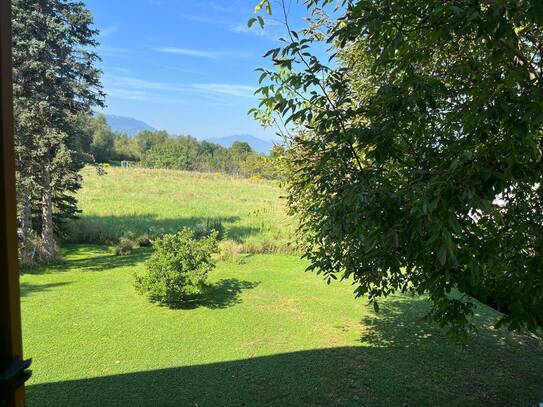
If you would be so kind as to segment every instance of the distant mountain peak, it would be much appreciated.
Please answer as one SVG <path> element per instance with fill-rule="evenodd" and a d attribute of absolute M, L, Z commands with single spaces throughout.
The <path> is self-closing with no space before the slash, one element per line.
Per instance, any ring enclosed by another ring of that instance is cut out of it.
<path fill-rule="evenodd" d="M 156 129 L 144 122 L 140 120 L 134 118 L 122 116 L 115 115 L 105 114 L 106 121 L 112 130 L 116 132 L 128 134 L 130 136 L 135 136 L 138 132 L 146 130 L 155 131 Z"/>
<path fill-rule="evenodd" d="M 246 134 L 244 135 L 235 135 L 223 137 L 219 137 L 207 138 L 206 141 L 213 143 L 218 144 L 224 147 L 230 147 L 233 143 L 237 141 L 244 142 L 248 143 L 254 151 L 265 154 L 269 154 L 273 146 L 273 142 L 268 140 L 264 140 L 257 137 L 250 135 Z"/>

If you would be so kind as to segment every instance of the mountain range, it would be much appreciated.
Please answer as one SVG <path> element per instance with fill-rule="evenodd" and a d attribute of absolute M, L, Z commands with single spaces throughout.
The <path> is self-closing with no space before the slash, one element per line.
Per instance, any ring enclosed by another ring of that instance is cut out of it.
<path fill-rule="evenodd" d="M 144 122 L 130 117 L 106 114 L 105 117 L 111 129 L 116 132 L 127 134 L 132 137 L 136 135 L 138 132 L 146 130 L 155 131 L 156 129 Z M 207 138 L 206 141 L 220 145 L 224 147 L 230 147 L 235 141 L 239 141 L 248 143 L 254 151 L 265 154 L 268 154 L 273 146 L 273 142 L 261 139 L 251 135 L 231 135 L 233 136 Z"/>
<path fill-rule="evenodd" d="M 112 130 L 116 132 L 128 134 L 130 137 L 135 136 L 138 132 L 146 130 L 155 131 L 156 129 L 144 122 L 130 117 L 121 116 L 113 115 L 106 114 L 105 116 L 108 124 Z"/>

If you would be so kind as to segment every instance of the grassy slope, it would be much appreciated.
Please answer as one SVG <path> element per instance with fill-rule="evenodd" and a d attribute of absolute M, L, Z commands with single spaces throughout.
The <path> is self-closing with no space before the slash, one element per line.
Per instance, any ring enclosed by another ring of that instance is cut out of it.
<path fill-rule="evenodd" d="M 328 286 L 316 276 L 302 272 L 304 264 L 294 257 L 277 255 L 256 255 L 247 258 L 244 264 L 221 262 L 212 277 L 213 286 L 209 300 L 196 309 L 171 310 L 151 304 L 134 292 L 132 274 L 141 267 L 148 252 L 140 251 L 129 257 L 113 257 L 107 249 L 95 246 L 72 246 L 67 248 L 64 263 L 32 271 L 22 276 L 25 343 L 26 353 L 34 358 L 34 374 L 28 390 L 30 406 L 123 406 L 334 405 L 361 406 L 474 406 L 485 405 L 530 406 L 543 399 L 543 347 L 541 341 L 523 336 L 514 336 L 486 329 L 482 321 L 491 312 L 481 309 L 481 335 L 465 350 L 454 347 L 437 328 L 415 323 L 427 306 L 422 300 L 394 298 L 385 303 L 380 315 L 376 316 L 363 300 L 353 299 L 351 286 L 345 283 Z"/>
<path fill-rule="evenodd" d="M 176 231 L 183 226 L 193 227 L 209 218 L 221 219 L 228 230 L 230 240 L 252 244 L 272 243 L 277 246 L 286 246 L 291 228 L 289 220 L 285 214 L 282 202 L 278 199 L 281 190 L 270 181 L 254 182 L 246 179 L 219 175 L 191 173 L 179 171 L 109 168 L 107 175 L 99 177 L 93 168 L 86 168 L 83 173 L 84 177 L 83 189 L 78 195 L 80 207 L 83 211 L 82 218 L 70 226 L 70 241 L 77 243 L 102 243 L 120 236 L 123 232 L 131 231 L 139 235 L 148 232 L 149 228 L 162 229 L 168 232 Z"/>

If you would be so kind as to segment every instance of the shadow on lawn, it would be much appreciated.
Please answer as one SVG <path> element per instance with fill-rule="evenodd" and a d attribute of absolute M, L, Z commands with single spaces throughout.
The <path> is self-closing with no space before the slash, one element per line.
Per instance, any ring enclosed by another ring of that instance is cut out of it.
<path fill-rule="evenodd" d="M 200 307 L 204 307 L 212 309 L 224 309 L 235 305 L 241 303 L 239 296 L 243 290 L 256 288 L 261 282 L 257 282 L 243 281 L 233 278 L 229 279 L 223 279 L 207 287 L 201 297 L 195 300 L 177 307 L 180 309 L 194 309 Z"/>
<path fill-rule="evenodd" d="M 221 222 L 228 231 L 228 237 L 233 240 L 238 241 L 243 241 L 250 236 L 260 233 L 259 229 L 255 227 L 232 225 L 242 219 L 238 216 L 216 217 L 199 217 L 159 218 L 155 215 L 151 214 L 143 214 L 141 215 L 111 216 L 85 216 L 80 219 L 72 221 L 67 225 L 67 243 L 109 244 L 119 238 L 123 233 L 131 232 L 138 236 L 148 232 L 152 229 L 156 232 L 174 233 L 185 227 L 189 228 L 193 228 L 198 225 L 204 224 L 209 220 L 217 220 Z"/>
<path fill-rule="evenodd" d="M 34 284 L 26 282 L 22 282 L 20 285 L 20 293 L 21 297 L 32 295 L 32 294 L 52 290 L 52 289 L 71 284 L 70 282 L 64 282 L 45 284 Z"/>
<path fill-rule="evenodd" d="M 32 385 L 28 389 L 30 405 L 91 406 L 365 406 L 534 406 L 543 399 L 543 345 L 540 339 L 522 335 L 511 335 L 482 326 L 480 334 L 464 350 L 451 344 L 440 329 L 428 324 L 413 324 L 423 313 L 426 304 L 422 300 L 402 300 L 384 304 L 381 315 L 364 318 L 363 345 L 301 351 L 241 360 L 130 373 L 87 379 Z"/>
<path fill-rule="evenodd" d="M 109 253 L 102 247 L 97 246 L 94 252 L 89 252 L 89 246 L 70 245 L 63 248 L 62 253 L 63 259 L 56 261 L 52 263 L 35 267 L 26 268 L 22 270 L 22 274 L 45 274 L 76 270 L 80 271 L 99 272 L 110 270 L 121 267 L 132 267 L 145 261 L 152 252 L 150 248 L 143 248 L 137 249 L 131 254 L 127 256 L 118 256 Z M 77 256 L 83 251 L 81 257 Z"/>

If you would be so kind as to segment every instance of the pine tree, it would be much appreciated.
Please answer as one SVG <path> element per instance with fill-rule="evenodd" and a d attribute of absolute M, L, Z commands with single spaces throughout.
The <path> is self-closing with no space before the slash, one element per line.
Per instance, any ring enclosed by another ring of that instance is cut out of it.
<path fill-rule="evenodd" d="M 100 71 L 95 67 L 99 57 L 93 50 L 97 45 L 96 37 L 99 32 L 92 27 L 92 16 L 83 3 L 66 0 L 13 0 L 13 45 L 14 91 L 16 154 L 19 219 L 24 242 L 32 234 L 39 236 L 42 257 L 47 260 L 55 256 L 55 234 L 63 219 L 74 216 L 77 212 L 77 203 L 72 193 L 80 187 L 81 181 L 79 171 L 84 163 L 84 152 L 80 150 L 80 116 L 91 112 L 92 107 L 104 104 L 100 81 Z"/>

